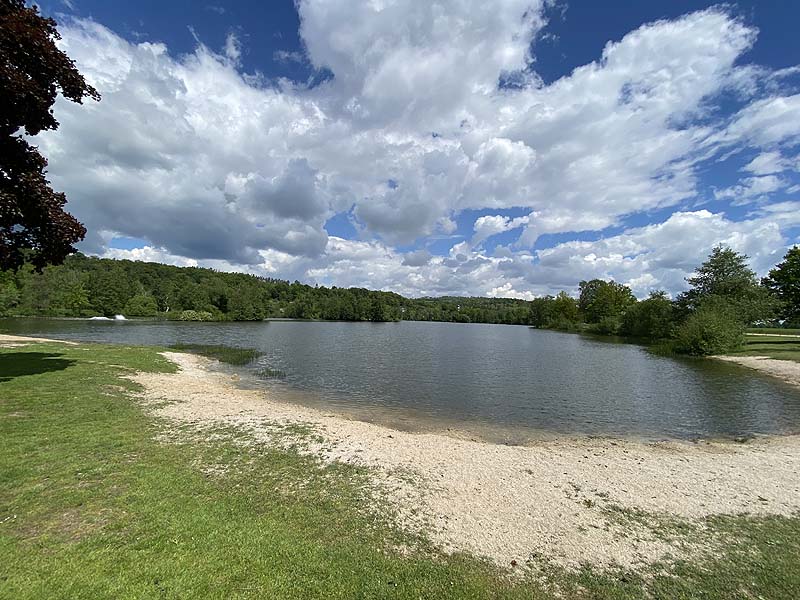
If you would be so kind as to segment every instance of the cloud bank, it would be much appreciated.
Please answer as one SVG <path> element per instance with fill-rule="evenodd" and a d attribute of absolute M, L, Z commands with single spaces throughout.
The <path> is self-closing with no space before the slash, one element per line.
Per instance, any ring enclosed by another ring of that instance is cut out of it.
<path fill-rule="evenodd" d="M 797 70 L 774 71 L 741 63 L 758 32 L 719 8 L 645 25 L 603 48 L 597 60 L 546 86 L 535 73 L 536 38 L 546 30 L 548 3 L 514 0 L 491 6 L 483 2 L 369 2 L 301 0 L 298 5 L 307 63 L 334 75 L 315 87 L 240 71 L 241 42 L 231 33 L 218 51 L 199 43 L 194 53 L 175 57 L 164 44 L 130 42 L 94 21 L 74 20 L 61 27 L 64 48 L 104 99 L 81 106 L 59 101 L 55 111 L 62 128 L 35 139 L 50 160 L 50 179 L 70 197 L 69 208 L 91 231 L 82 250 L 109 256 L 208 266 L 331 285 L 387 289 L 414 296 L 452 294 L 528 297 L 573 288 L 580 279 L 605 276 L 627 283 L 641 296 L 653 289 L 681 290 L 685 276 L 717 242 L 752 255 L 754 267 L 763 272 L 780 257 L 800 226 L 800 190 L 796 179 L 800 163 L 800 98 L 789 85 Z M 703 179 L 710 166 L 742 162 L 725 184 L 709 184 Z M 353 236 L 329 234 L 325 223 L 336 216 L 352 224 Z M 143 247 L 125 251 L 108 245 L 116 235 L 144 240 Z M 480 215 L 464 225 L 464 215 Z"/>

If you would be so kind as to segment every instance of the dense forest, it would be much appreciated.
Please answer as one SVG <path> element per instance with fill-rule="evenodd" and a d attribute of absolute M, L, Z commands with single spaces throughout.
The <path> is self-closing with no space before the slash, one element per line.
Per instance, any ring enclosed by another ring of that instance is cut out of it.
<path fill-rule="evenodd" d="M 229 320 L 242 321 L 283 318 L 359 321 L 385 321 L 412 320 L 460 322 L 527 324 L 529 320 L 529 304 L 521 300 L 496 298 L 437 298 L 409 299 L 394 293 L 355 288 L 319 287 L 238 273 L 219 272 L 210 269 L 97 258 L 76 254 L 58 266 L 50 266 L 37 273 L 29 264 L 16 272 L 0 272 L 0 315 L 25 316 L 79 317 L 124 315 L 128 317 L 155 317 L 184 320 Z"/>
<path fill-rule="evenodd" d="M 623 336 L 662 344 L 677 352 L 700 355 L 723 352 L 743 344 L 745 327 L 764 324 L 800 326 L 800 247 L 790 248 L 783 261 L 759 282 L 743 254 L 718 246 L 687 281 L 690 289 L 671 300 L 664 291 L 656 291 L 640 302 L 624 284 L 598 279 L 579 282 L 576 298 L 564 292 L 527 301 L 513 299 L 448 297 L 409 299 L 394 293 L 354 288 L 320 287 L 238 273 L 226 273 L 209 269 L 71 255 L 64 264 L 37 271 L 29 264 L 16 271 L 0 272 L 0 316 L 92 317 L 118 315 L 196 321 L 232 320 L 241 321 L 283 318 L 361 321 L 390 321 L 403 320 L 519 324 L 543 328 Z"/>

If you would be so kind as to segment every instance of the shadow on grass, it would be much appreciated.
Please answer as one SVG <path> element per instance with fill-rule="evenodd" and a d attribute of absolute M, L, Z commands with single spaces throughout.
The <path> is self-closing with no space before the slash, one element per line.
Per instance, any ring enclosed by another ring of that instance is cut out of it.
<path fill-rule="evenodd" d="M 35 375 L 63 370 L 75 364 L 75 360 L 60 358 L 63 354 L 43 352 L 12 352 L 0 354 L 0 382 L 7 382 L 21 376 Z"/>

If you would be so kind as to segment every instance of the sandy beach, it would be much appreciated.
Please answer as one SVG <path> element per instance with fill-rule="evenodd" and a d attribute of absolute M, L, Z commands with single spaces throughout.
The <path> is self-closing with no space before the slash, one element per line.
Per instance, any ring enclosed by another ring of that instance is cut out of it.
<path fill-rule="evenodd" d="M 462 551 L 485 557 L 500 565 L 522 564 L 532 557 L 543 557 L 567 568 L 581 565 L 633 567 L 715 549 L 696 539 L 664 536 L 648 524 L 648 516 L 702 526 L 702 519 L 714 515 L 792 515 L 800 511 L 800 436 L 757 439 L 746 442 L 646 442 L 593 438 L 548 440 L 529 446 L 506 446 L 460 439 L 447 435 L 402 432 L 279 401 L 262 391 L 240 389 L 232 376 L 210 369 L 212 361 L 195 355 L 166 353 L 181 368 L 176 374 L 137 374 L 132 378 L 144 387 L 143 397 L 154 413 L 178 425 L 191 424 L 200 430 L 219 425 L 233 426 L 249 433 L 259 443 L 285 443 L 285 436 L 275 435 L 281 425 L 308 424 L 320 437 L 307 443 L 303 451 L 319 457 L 321 461 L 337 461 L 370 467 L 375 485 L 396 508 L 402 526 L 425 531 L 445 552 Z M 645 518 L 617 519 L 628 512 Z"/>
<path fill-rule="evenodd" d="M 5 347 L 24 346 L 37 342 L 40 343 L 61 343 L 71 345 L 77 345 L 77 342 L 39 337 L 30 337 L 5 334 L 0 334 L 0 345 Z"/>

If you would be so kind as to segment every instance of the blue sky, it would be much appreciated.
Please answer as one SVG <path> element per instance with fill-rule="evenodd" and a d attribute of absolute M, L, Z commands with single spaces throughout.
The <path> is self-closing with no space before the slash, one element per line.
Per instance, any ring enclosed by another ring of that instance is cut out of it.
<path fill-rule="evenodd" d="M 628 283 L 640 297 L 655 289 L 681 290 L 684 278 L 714 244 L 725 243 L 751 256 L 753 267 L 762 274 L 800 237 L 800 45 L 795 41 L 800 4 L 775 1 L 717 5 L 697 1 L 617 2 L 510 0 L 506 2 L 318 1 L 225 2 L 48 0 L 38 5 L 60 23 L 64 48 L 104 96 L 99 105 L 56 105 L 62 128 L 37 140 L 50 159 L 50 177 L 90 232 L 80 249 L 95 254 L 244 271 L 328 285 L 355 285 L 416 295 L 463 294 L 527 297 L 573 289 L 580 279 L 604 277 Z"/>

